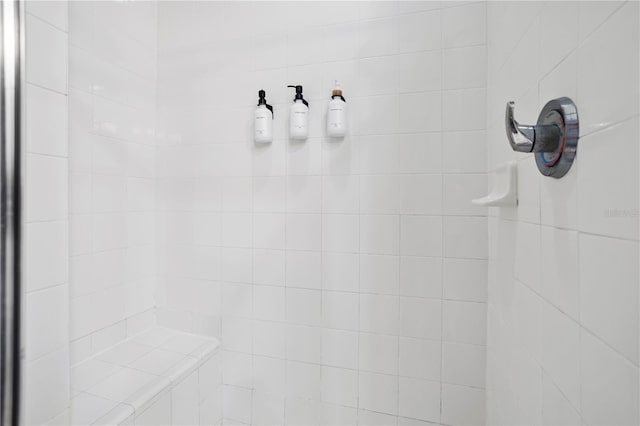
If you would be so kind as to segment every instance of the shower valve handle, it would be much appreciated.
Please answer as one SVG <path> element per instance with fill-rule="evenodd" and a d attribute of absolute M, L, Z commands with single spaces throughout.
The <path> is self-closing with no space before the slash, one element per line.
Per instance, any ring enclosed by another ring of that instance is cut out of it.
<path fill-rule="evenodd" d="M 554 124 L 523 125 L 518 123 L 514 117 L 515 102 L 511 101 L 506 104 L 505 121 L 506 131 L 509 142 L 514 151 L 523 152 L 555 152 L 562 142 L 562 130 L 558 125 Z"/>

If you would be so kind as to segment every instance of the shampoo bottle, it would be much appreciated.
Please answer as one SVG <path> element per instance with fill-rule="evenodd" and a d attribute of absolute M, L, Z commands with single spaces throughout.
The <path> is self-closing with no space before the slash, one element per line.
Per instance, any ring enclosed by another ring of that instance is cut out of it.
<path fill-rule="evenodd" d="M 258 91 L 259 97 L 258 104 L 254 114 L 254 139 L 256 143 L 268 143 L 273 141 L 273 107 L 267 104 L 264 90 Z"/>
<path fill-rule="evenodd" d="M 342 94 L 341 85 L 336 79 L 335 83 L 335 87 L 332 93 L 331 99 L 329 103 L 327 114 L 327 134 L 331 137 L 344 137 L 347 130 L 346 105 L 346 101 Z"/>
<path fill-rule="evenodd" d="M 305 140 L 308 136 L 308 102 L 303 97 L 302 91 L 303 87 L 299 85 L 294 86 L 289 86 L 287 87 L 295 88 L 296 92 L 292 106 L 291 104 L 289 127 L 290 139 Z"/>

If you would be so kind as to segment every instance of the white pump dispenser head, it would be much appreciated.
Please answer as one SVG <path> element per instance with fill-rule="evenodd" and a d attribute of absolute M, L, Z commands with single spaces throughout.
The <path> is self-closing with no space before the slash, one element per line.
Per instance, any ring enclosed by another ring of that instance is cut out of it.
<path fill-rule="evenodd" d="M 335 79 L 335 87 L 332 92 L 331 101 L 329 102 L 327 114 L 327 134 L 332 137 L 345 137 L 347 129 L 346 104 L 346 101 L 342 95 L 341 85 L 339 81 Z"/>

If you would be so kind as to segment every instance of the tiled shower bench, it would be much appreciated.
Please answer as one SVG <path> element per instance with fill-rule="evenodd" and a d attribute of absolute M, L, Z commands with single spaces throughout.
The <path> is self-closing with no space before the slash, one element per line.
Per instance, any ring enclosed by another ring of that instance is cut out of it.
<path fill-rule="evenodd" d="M 72 368 L 72 398 L 70 422 L 75 425 L 134 425 L 218 425 L 221 420 L 221 404 L 220 387 L 221 381 L 219 343 L 216 339 L 159 327 L 153 327 L 97 354 Z"/>

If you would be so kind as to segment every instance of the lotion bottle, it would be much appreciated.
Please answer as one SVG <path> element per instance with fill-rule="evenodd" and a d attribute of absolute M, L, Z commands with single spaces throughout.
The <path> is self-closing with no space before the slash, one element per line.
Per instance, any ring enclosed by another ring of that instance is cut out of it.
<path fill-rule="evenodd" d="M 259 99 L 257 107 L 254 112 L 254 139 L 256 143 L 270 143 L 273 139 L 273 107 L 267 104 L 265 92 L 263 89 L 258 92 L 259 96 Z"/>
<path fill-rule="evenodd" d="M 327 134 L 331 137 L 344 137 L 347 130 L 346 101 L 342 94 L 341 85 L 336 79 L 335 83 L 335 87 L 332 93 L 331 99 L 328 106 L 327 117 Z"/>
<path fill-rule="evenodd" d="M 289 85 L 290 88 L 295 88 L 296 92 L 293 103 L 290 110 L 289 131 L 291 139 L 304 140 L 308 138 L 308 102 L 303 97 L 302 91 L 303 87 L 299 85 L 293 86 Z"/>

